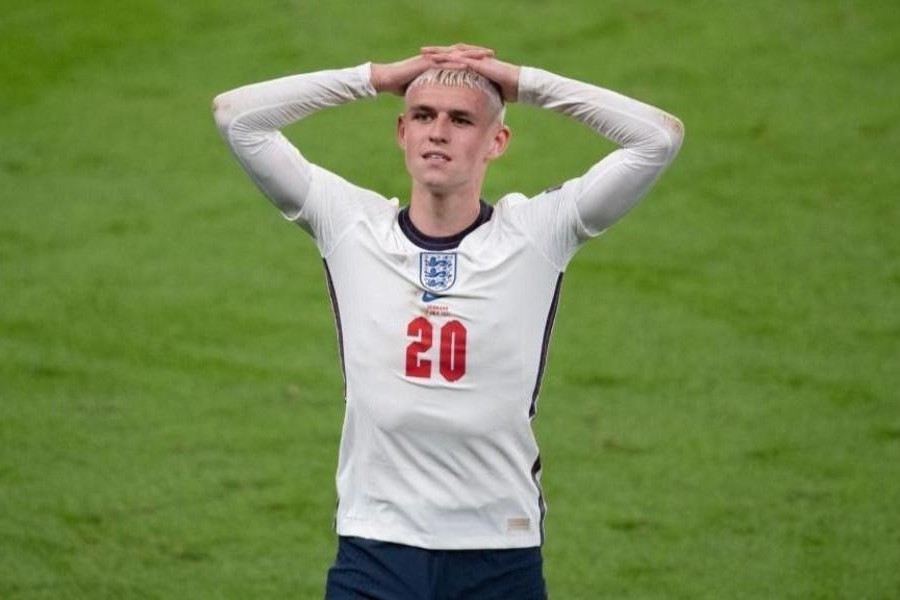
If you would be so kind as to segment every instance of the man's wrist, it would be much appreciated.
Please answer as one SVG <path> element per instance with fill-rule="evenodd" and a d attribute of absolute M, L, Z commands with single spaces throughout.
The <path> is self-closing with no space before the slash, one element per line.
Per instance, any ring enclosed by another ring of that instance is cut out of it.
<path fill-rule="evenodd" d="M 529 104 L 533 105 L 538 103 L 538 95 L 540 86 L 534 84 L 538 76 L 537 70 L 532 67 L 524 66 L 519 67 L 518 88 L 518 101 L 523 104 Z"/>
<path fill-rule="evenodd" d="M 368 63 L 369 73 L 369 80 L 372 87 L 377 93 L 381 93 L 382 89 L 382 65 L 370 62 Z"/>

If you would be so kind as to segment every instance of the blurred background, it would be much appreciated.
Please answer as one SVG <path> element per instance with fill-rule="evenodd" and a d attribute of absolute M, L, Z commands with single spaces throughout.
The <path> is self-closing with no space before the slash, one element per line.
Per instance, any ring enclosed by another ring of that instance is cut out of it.
<path fill-rule="evenodd" d="M 293 73 L 405 58 L 422 46 L 463 41 L 493 47 L 501 58 L 596 83 L 664 108 L 684 120 L 688 136 L 678 160 L 630 216 L 577 254 L 567 274 L 537 418 L 548 503 L 546 573 L 553 598 L 900 598 L 900 235 L 900 169 L 900 10 L 875 0 L 726 1 L 414 2 L 196 1 L 38 0 L 4 7 L 0 33 L 0 598 L 319 598 L 333 553 L 334 470 L 343 409 L 341 375 L 321 261 L 306 234 L 283 220 L 246 178 L 214 128 L 209 104 L 216 93 L 244 84 Z M 404 199 L 410 185 L 393 135 L 400 99 L 384 97 L 322 112 L 286 131 L 309 159 L 361 185 Z M 484 193 L 491 202 L 514 189 L 531 195 L 583 172 L 612 148 L 585 128 L 552 113 L 513 105 L 507 115 L 515 136 L 508 154 L 492 167 Z"/>

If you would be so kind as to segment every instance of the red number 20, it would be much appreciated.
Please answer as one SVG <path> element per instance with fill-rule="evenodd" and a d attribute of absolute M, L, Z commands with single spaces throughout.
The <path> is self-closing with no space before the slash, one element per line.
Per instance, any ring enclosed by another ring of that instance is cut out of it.
<path fill-rule="evenodd" d="M 458 380 L 466 373 L 466 346 L 467 330 L 459 320 L 451 320 L 443 325 L 440 329 L 439 364 L 439 371 L 446 380 L 452 382 Z M 408 324 L 407 335 L 414 340 L 406 347 L 406 375 L 410 377 L 430 378 L 432 374 L 432 360 L 421 356 L 432 348 L 434 327 L 430 321 L 424 317 L 417 317 Z"/>

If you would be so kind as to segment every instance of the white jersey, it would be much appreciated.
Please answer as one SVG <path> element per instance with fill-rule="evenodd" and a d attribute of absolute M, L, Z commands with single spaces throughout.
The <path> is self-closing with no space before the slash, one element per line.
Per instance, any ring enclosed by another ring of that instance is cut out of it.
<path fill-rule="evenodd" d="M 441 239 L 419 233 L 398 202 L 358 187 L 304 159 L 277 129 L 319 108 L 373 95 L 367 64 L 357 68 L 306 74 L 242 88 L 217 97 L 217 119 L 223 134 L 250 175 L 282 212 L 312 234 L 324 261 L 336 319 L 345 381 L 346 408 L 337 475 L 337 533 L 436 549 L 506 548 L 540 546 L 545 509 L 540 486 L 541 464 L 532 424 L 563 272 L 579 245 L 605 228 L 627 211 L 674 157 L 681 140 L 680 123 L 665 113 L 608 91 L 526 67 L 520 75 L 520 100 L 568 113 L 625 146 L 597 164 L 586 175 L 530 199 L 520 194 L 508 194 L 493 207 L 483 202 L 478 219 L 462 233 Z"/>

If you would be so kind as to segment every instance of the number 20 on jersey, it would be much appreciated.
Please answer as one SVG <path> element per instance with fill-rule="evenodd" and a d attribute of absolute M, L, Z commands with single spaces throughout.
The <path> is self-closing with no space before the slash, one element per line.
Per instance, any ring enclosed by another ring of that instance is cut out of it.
<path fill-rule="evenodd" d="M 466 374 L 466 354 L 467 330 L 459 320 L 452 320 L 445 323 L 438 328 L 427 318 L 421 316 L 410 321 L 407 327 L 407 336 L 411 340 L 406 349 L 406 373 L 407 377 L 428 378 L 433 376 L 433 364 L 436 357 L 440 376 L 450 382 L 457 381 Z M 435 333 L 438 337 L 438 346 L 434 349 Z"/>

